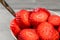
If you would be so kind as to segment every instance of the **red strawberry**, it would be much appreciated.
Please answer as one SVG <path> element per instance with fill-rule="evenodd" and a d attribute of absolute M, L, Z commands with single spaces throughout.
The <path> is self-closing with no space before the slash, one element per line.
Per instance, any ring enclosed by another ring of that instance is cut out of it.
<path fill-rule="evenodd" d="M 14 35 L 17 36 L 20 31 L 20 29 L 16 21 L 16 19 L 13 19 L 10 24 L 10 28 Z"/>
<path fill-rule="evenodd" d="M 16 19 L 18 23 L 22 25 L 21 29 L 22 28 L 29 28 L 30 27 L 29 18 L 28 20 L 29 14 L 29 12 L 25 10 L 23 10 L 19 11 L 16 15 Z"/>
<path fill-rule="evenodd" d="M 48 22 L 56 26 L 58 26 L 60 23 L 60 17 L 56 15 L 52 15 L 48 18 Z"/>
<path fill-rule="evenodd" d="M 34 12 L 30 15 L 30 19 L 29 17 L 31 23 L 36 26 L 38 24 L 42 22 L 43 22 L 47 21 L 48 15 L 46 12 L 41 9 L 39 12 Z"/>
<path fill-rule="evenodd" d="M 44 40 L 58 40 L 59 36 L 59 34 L 50 23 L 46 22 L 42 22 L 44 23 L 39 24 L 37 28 L 37 32 L 41 39 Z"/>
<path fill-rule="evenodd" d="M 34 29 L 23 29 L 19 34 L 18 36 L 18 40 L 39 40 L 39 38 Z"/>

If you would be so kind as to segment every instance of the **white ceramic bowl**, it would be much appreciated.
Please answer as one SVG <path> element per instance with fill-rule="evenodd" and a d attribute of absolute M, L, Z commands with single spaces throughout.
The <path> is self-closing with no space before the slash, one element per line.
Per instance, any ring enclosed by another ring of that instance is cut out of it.
<path fill-rule="evenodd" d="M 59 17 L 59 13 L 49 10 L 48 11 L 53 15 L 58 15 Z M 13 37 L 17 40 L 17 39 L 14 35 L 11 30 L 10 30 Z"/>

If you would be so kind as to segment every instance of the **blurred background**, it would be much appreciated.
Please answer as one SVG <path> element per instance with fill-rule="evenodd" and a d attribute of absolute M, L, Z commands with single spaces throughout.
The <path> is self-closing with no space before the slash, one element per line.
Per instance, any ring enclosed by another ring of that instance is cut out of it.
<path fill-rule="evenodd" d="M 60 9 L 60 0 L 6 0 L 6 1 L 13 9 L 17 9 L 28 8 L 33 8 L 40 7 L 44 7 L 50 9 Z M 1 7 L 0 6 L 0 8 L 1 8 Z"/>
<path fill-rule="evenodd" d="M 43 7 L 49 9 L 58 13 L 60 13 L 60 0 L 5 0 L 11 7 L 15 12 L 19 11 L 21 9 L 25 9 L 23 8 L 27 9 L 31 9 L 39 7 Z M 9 26 L 10 24 L 10 19 L 11 21 L 14 17 L 5 9 L 1 3 L 0 4 L 0 40 L 15 40 L 12 36 L 10 32 Z"/>

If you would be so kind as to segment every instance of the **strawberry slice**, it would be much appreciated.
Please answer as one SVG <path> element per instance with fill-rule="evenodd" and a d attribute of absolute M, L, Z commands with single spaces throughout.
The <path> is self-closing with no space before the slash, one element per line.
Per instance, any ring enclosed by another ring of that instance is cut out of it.
<path fill-rule="evenodd" d="M 48 22 L 54 25 L 54 26 L 58 26 L 60 23 L 60 17 L 57 15 L 52 15 L 48 18 Z"/>
<path fill-rule="evenodd" d="M 19 34 L 18 36 L 18 40 L 39 40 L 39 38 L 34 29 L 23 29 Z"/>
<path fill-rule="evenodd" d="M 16 21 L 16 19 L 13 19 L 10 24 L 10 28 L 14 35 L 17 37 L 17 36 L 20 31 L 20 29 Z"/>
<path fill-rule="evenodd" d="M 16 17 L 16 19 L 19 25 L 20 23 L 22 27 L 21 26 L 22 30 L 24 28 L 29 28 L 30 27 L 30 23 L 28 18 L 29 16 L 29 12 L 25 10 L 20 10 L 22 11 L 17 12 Z"/>
<path fill-rule="evenodd" d="M 42 22 L 44 23 L 39 24 L 37 28 L 37 32 L 41 39 L 44 40 L 58 40 L 59 38 L 59 34 L 50 23 L 46 22 Z"/>
<path fill-rule="evenodd" d="M 39 12 L 33 12 L 30 16 L 29 18 L 31 23 L 32 23 L 33 27 L 35 25 L 36 26 L 42 22 L 48 21 L 47 20 L 49 15 L 46 13 L 48 12 L 46 12 L 42 9 L 41 8 Z"/>

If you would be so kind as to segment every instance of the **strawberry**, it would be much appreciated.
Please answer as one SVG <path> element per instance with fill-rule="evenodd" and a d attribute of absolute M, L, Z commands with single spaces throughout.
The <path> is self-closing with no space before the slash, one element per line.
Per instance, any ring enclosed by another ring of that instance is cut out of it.
<path fill-rule="evenodd" d="M 35 29 L 24 29 L 19 33 L 18 38 L 18 40 L 39 40 L 39 38 L 35 31 Z"/>
<path fill-rule="evenodd" d="M 37 32 L 41 39 L 44 40 L 58 40 L 59 36 L 59 33 L 53 28 L 55 27 L 51 26 L 53 25 L 47 22 L 44 22 L 40 24 L 37 26 Z"/>
<path fill-rule="evenodd" d="M 46 12 L 41 9 L 39 12 L 33 12 L 30 16 L 29 18 L 31 23 L 32 23 L 33 27 L 35 25 L 36 26 L 42 22 L 43 22 L 47 21 L 48 15 Z"/>
<path fill-rule="evenodd" d="M 52 15 L 48 18 L 48 22 L 54 25 L 54 26 L 58 26 L 60 23 L 60 17 L 57 15 Z"/>
<path fill-rule="evenodd" d="M 16 19 L 19 25 L 20 23 L 21 25 L 22 30 L 24 28 L 29 28 L 30 27 L 29 18 L 28 20 L 29 14 L 29 12 L 25 10 L 20 10 L 22 11 L 17 12 L 16 17 Z"/>
<path fill-rule="evenodd" d="M 14 35 L 17 36 L 20 31 L 20 29 L 16 21 L 16 19 L 13 19 L 10 24 L 10 28 Z"/>

